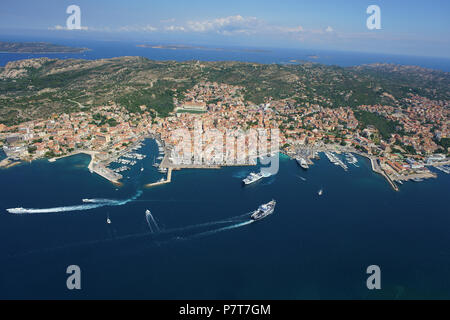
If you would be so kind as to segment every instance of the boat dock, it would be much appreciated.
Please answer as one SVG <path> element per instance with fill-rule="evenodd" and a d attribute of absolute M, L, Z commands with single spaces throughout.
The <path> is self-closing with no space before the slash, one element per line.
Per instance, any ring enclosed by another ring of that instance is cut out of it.
<path fill-rule="evenodd" d="M 156 186 L 157 186 L 165 184 L 170 183 L 172 178 L 172 174 L 173 168 L 168 168 L 167 178 L 163 180 L 157 182 L 151 183 L 145 185 L 145 188 L 150 188 Z"/>
<path fill-rule="evenodd" d="M 377 173 L 382 175 L 388 182 L 395 191 L 399 191 L 399 189 L 397 185 L 394 182 L 381 168 L 378 163 L 376 158 L 370 157 L 369 158 L 371 162 L 372 170 Z"/>
<path fill-rule="evenodd" d="M 77 150 L 77 151 L 61 156 L 49 159 L 48 162 L 54 162 L 59 159 L 72 156 L 79 154 L 88 154 L 91 158 L 88 168 L 91 173 L 95 173 L 111 182 L 116 185 L 121 185 L 120 180 L 123 176 L 117 173 L 103 165 L 95 161 L 95 156 L 100 152 L 85 150 Z"/>

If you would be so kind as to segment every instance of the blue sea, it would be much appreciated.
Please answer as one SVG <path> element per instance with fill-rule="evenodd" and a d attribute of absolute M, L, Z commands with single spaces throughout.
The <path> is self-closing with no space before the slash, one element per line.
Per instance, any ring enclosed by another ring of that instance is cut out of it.
<path fill-rule="evenodd" d="M 86 47 L 92 50 L 83 53 L 75 54 L 30 54 L 0 53 L 0 66 L 4 66 L 9 61 L 42 57 L 65 59 L 86 59 L 90 60 L 126 56 L 141 56 L 155 60 L 163 60 L 186 61 L 190 60 L 213 61 L 237 61 L 269 64 L 273 63 L 288 64 L 293 60 L 314 62 L 329 65 L 336 65 L 344 67 L 374 63 L 391 63 L 403 65 L 413 65 L 450 72 L 450 59 L 444 58 L 410 56 L 387 54 L 382 54 L 304 49 L 260 48 L 254 48 L 210 46 L 204 46 L 199 49 L 161 49 L 136 47 L 141 44 L 154 44 L 158 45 L 161 43 L 154 43 L 130 41 L 100 41 L 76 39 L 66 39 L 15 37 L 0 35 L 0 41 L 45 41 L 63 45 L 78 47 Z"/>
<path fill-rule="evenodd" d="M 382 177 L 372 172 L 367 159 L 358 156 L 358 167 L 350 165 L 348 172 L 332 164 L 324 156 L 305 172 L 293 160 L 281 155 L 279 173 L 244 188 L 240 181 L 255 167 L 230 167 L 221 169 L 174 171 L 172 183 L 149 189 L 143 188 L 144 184 L 158 180 L 162 177 L 152 165 L 158 147 L 153 140 L 147 140 L 139 152 L 149 155 L 124 174 L 124 186 L 118 187 L 88 171 L 89 156 L 82 155 L 74 156 L 51 163 L 45 160 L 22 164 L 0 172 L 0 298 L 73 298 L 229 299 L 379 299 L 450 298 L 450 244 L 448 198 L 450 176 L 438 172 L 438 178 L 419 183 L 407 182 L 396 193 Z M 252 223 L 249 217 L 250 212 L 271 199 L 277 199 L 275 213 L 265 219 Z M 81 270 L 81 291 L 71 291 L 66 288 L 66 267 L 77 264 Z M 366 268 L 377 264 L 381 270 L 381 291 L 371 291 L 366 288 Z M 8 213 L 6 208 L 27 208 L 29 213 L 19 215 Z M 103 199 L 88 203 L 81 199 Z"/>

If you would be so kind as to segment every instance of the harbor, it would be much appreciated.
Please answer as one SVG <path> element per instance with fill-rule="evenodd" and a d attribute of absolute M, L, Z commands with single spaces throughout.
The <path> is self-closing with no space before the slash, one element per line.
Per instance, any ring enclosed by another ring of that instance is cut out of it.
<path fill-rule="evenodd" d="M 331 145 L 327 145 L 323 144 L 318 146 L 307 146 L 299 147 L 295 153 L 285 153 L 288 157 L 296 161 L 303 170 L 307 170 L 314 165 L 314 160 L 319 160 L 322 153 L 331 163 L 347 172 L 350 167 L 359 167 L 358 161 L 355 155 L 362 156 L 370 161 L 372 171 L 382 176 L 388 183 L 393 190 L 400 191 L 398 184 L 403 184 L 403 181 L 412 181 L 419 182 L 429 178 L 435 178 L 436 174 L 430 172 L 416 173 L 411 173 L 407 175 L 396 175 L 392 173 L 387 173 L 380 163 L 379 158 L 375 156 L 367 154 L 349 146 Z M 242 166 L 257 166 L 257 162 L 246 164 L 223 164 L 219 165 L 213 164 L 174 164 L 173 160 L 170 156 L 171 152 L 171 147 L 165 145 L 163 141 L 156 138 L 160 155 L 156 159 L 162 162 L 155 162 L 153 166 L 157 167 L 160 173 L 167 173 L 167 170 L 196 169 L 220 169 L 224 167 Z M 267 176 L 257 172 L 252 172 L 247 178 L 243 180 L 243 185 L 249 185 Z M 162 179 L 156 182 L 147 184 L 146 187 L 152 187 L 172 182 L 171 176 L 168 172 L 166 179 Z M 450 169 L 445 163 L 435 167 L 445 173 L 449 173 Z"/>
<path fill-rule="evenodd" d="M 147 157 L 153 157 L 152 166 L 156 168 L 158 172 L 167 176 L 154 182 L 146 184 L 145 187 L 154 187 L 172 182 L 172 171 L 184 169 L 220 169 L 224 167 L 243 166 L 257 166 L 257 161 L 241 164 L 233 164 L 191 163 L 179 164 L 174 162 L 171 156 L 173 147 L 165 144 L 159 135 L 151 134 L 145 138 L 128 147 L 125 151 L 118 153 L 106 154 L 98 151 L 78 150 L 66 155 L 49 159 L 50 163 L 62 158 L 82 153 L 90 156 L 91 160 L 88 167 L 91 173 L 95 173 L 116 185 L 120 186 L 123 175 Z M 288 157 L 296 161 L 303 170 L 307 170 L 314 165 L 314 160 L 320 159 L 321 153 L 334 165 L 348 171 L 350 166 L 358 167 L 358 161 L 354 155 L 358 155 L 366 158 L 370 161 L 372 170 L 385 178 L 394 191 L 399 191 L 399 184 L 408 181 L 420 182 L 426 179 L 437 177 L 436 173 L 426 170 L 404 174 L 397 174 L 393 172 L 388 172 L 390 168 L 380 162 L 378 157 L 367 154 L 349 146 L 331 145 L 322 144 L 313 146 L 298 146 L 294 152 L 286 153 Z M 149 155 L 138 151 L 143 146 L 143 141 L 148 138 L 153 139 L 157 145 L 157 153 Z M 447 159 L 428 165 L 445 174 L 450 174 L 450 167 Z M 1 161 L 0 166 L 9 167 L 16 165 L 21 162 L 13 162 L 7 158 Z M 253 176 L 249 176 L 246 185 L 260 180 L 257 172 Z M 140 171 L 146 170 L 142 164 Z"/>
<path fill-rule="evenodd" d="M 52 158 L 47 161 L 54 162 L 60 159 L 72 156 L 79 154 L 84 154 L 88 155 L 92 158 L 89 163 L 88 168 L 91 173 L 95 173 L 109 181 L 114 184 L 120 186 L 121 184 L 120 180 L 122 179 L 122 175 L 119 174 L 108 168 L 107 165 L 103 164 L 101 160 L 95 158 L 99 157 L 100 153 L 95 151 L 83 150 L 79 150 L 63 156 L 57 157 Z"/>
<path fill-rule="evenodd" d="M 335 165 L 340 167 L 346 171 L 352 166 L 358 167 L 358 162 L 354 155 L 358 155 L 369 160 L 371 164 L 372 171 L 384 177 L 394 191 L 400 191 L 398 184 L 402 184 L 406 181 L 423 182 L 425 179 L 436 178 L 437 174 L 425 168 L 426 166 L 435 168 L 438 171 L 449 174 L 450 170 L 449 162 L 445 157 L 435 162 L 420 164 L 412 164 L 411 167 L 418 167 L 410 172 L 402 174 L 397 173 L 390 165 L 390 161 L 384 161 L 380 164 L 380 157 L 368 154 L 349 146 L 319 144 L 315 146 L 306 146 L 302 145 L 297 147 L 294 152 L 286 153 L 290 158 L 295 159 L 304 170 L 314 164 L 314 160 L 320 158 L 319 153 L 323 153 L 329 161 Z M 306 160 L 307 165 L 303 164 Z M 344 155 L 340 158 L 338 155 Z"/>

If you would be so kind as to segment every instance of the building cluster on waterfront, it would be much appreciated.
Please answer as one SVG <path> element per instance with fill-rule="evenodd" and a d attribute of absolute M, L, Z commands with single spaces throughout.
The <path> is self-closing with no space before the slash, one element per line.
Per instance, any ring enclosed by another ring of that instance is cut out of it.
<path fill-rule="evenodd" d="M 158 117 L 157 113 L 149 106 L 140 106 L 141 113 L 130 113 L 125 109 L 115 104 L 95 108 L 88 112 L 54 115 L 49 119 L 36 120 L 9 127 L 0 124 L 0 140 L 8 158 L 19 160 L 32 160 L 43 157 L 58 157 L 82 150 L 97 151 L 97 160 L 107 163 L 150 134 L 158 135 L 167 147 L 177 144 L 176 137 L 172 134 L 175 130 L 184 128 L 192 131 L 197 123 L 201 123 L 201 130 L 216 129 L 224 135 L 230 130 L 240 130 L 244 133 L 250 129 L 279 130 L 279 142 L 282 150 L 293 156 L 299 148 L 309 148 L 329 146 L 347 148 L 378 159 L 383 170 L 395 179 L 400 179 L 416 174 L 426 176 L 430 173 L 426 166 L 435 163 L 445 163 L 448 152 L 436 143 L 437 139 L 448 138 L 449 130 L 449 101 L 432 101 L 412 94 L 407 100 L 408 105 L 403 108 L 379 105 L 361 105 L 358 109 L 379 115 L 394 123 L 401 129 L 394 132 L 387 138 L 382 136 L 374 126 L 361 127 L 353 108 L 347 107 L 332 108 L 314 104 L 299 105 L 293 100 L 276 101 L 269 99 L 263 104 L 252 104 L 244 100 L 244 88 L 230 85 L 204 82 L 196 85 L 185 93 L 182 100 L 173 100 L 176 108 L 168 117 Z M 207 148 L 211 141 L 202 141 L 202 148 Z"/>

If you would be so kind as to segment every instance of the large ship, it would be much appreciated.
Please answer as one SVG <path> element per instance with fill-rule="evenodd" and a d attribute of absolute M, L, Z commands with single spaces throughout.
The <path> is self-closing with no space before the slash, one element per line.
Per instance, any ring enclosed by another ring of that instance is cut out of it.
<path fill-rule="evenodd" d="M 271 174 L 260 171 L 262 172 L 257 173 L 251 172 L 244 180 L 243 178 L 243 183 L 246 185 L 248 185 L 260 180 L 263 178 L 271 176 L 269 175 Z"/>
<path fill-rule="evenodd" d="M 306 170 L 310 167 L 309 166 L 307 162 L 304 158 L 296 158 L 297 163 L 304 169 Z"/>
<path fill-rule="evenodd" d="M 259 208 L 252 213 L 251 218 L 256 221 L 264 218 L 273 213 L 275 208 L 276 202 L 277 201 L 273 200 L 269 202 L 270 203 L 260 205 Z"/>

